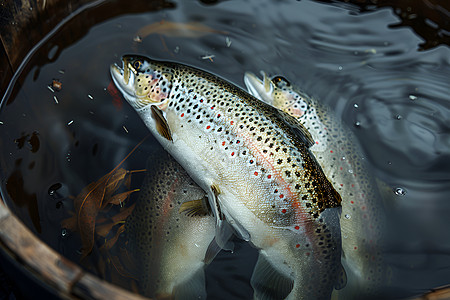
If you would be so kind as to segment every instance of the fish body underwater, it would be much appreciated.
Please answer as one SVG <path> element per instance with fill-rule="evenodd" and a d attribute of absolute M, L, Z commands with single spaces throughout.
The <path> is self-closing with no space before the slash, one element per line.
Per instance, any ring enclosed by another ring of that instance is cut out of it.
<path fill-rule="evenodd" d="M 126 221 L 126 228 L 128 245 L 127 249 L 134 261 L 137 268 L 138 280 L 140 291 L 145 296 L 157 299 L 206 299 L 206 294 L 204 273 L 205 261 L 212 258 L 218 252 L 212 253 L 212 257 L 208 258 L 209 246 L 215 235 L 213 215 L 208 213 L 206 194 L 188 175 L 176 161 L 164 152 L 160 151 L 158 155 L 150 157 L 147 164 L 147 173 L 141 188 L 135 208 Z M 204 208 L 195 210 L 189 210 L 189 205 L 194 201 L 203 202 Z"/>
<path fill-rule="evenodd" d="M 385 215 L 377 183 L 364 160 L 357 140 L 353 133 L 334 114 L 329 107 L 321 104 L 290 84 L 284 77 L 276 77 L 271 80 L 264 72 L 262 81 L 251 73 L 245 73 L 244 80 L 249 92 L 267 103 L 276 107 L 288 113 L 300 121 L 312 135 L 315 142 L 311 149 L 329 179 L 342 198 L 342 213 L 340 219 L 342 239 L 343 255 L 342 261 L 347 273 L 347 286 L 334 293 L 340 299 L 351 299 L 372 298 L 377 299 L 383 292 L 389 278 L 389 270 L 383 260 L 383 235 L 385 220 Z"/>
<path fill-rule="evenodd" d="M 234 233 L 261 250 L 251 281 L 256 299 L 329 299 L 333 288 L 341 288 L 345 283 L 340 280 L 342 275 L 339 215 L 341 198 L 326 177 L 309 149 L 313 142 L 308 132 L 295 119 L 220 78 L 204 71 L 177 63 L 156 61 L 140 56 L 123 56 L 123 69 L 116 65 L 111 65 L 111 74 L 116 85 L 163 147 L 177 160 L 201 188 L 207 192 L 210 205 L 215 218 L 215 238 L 219 247 L 226 248 L 229 237 Z"/>

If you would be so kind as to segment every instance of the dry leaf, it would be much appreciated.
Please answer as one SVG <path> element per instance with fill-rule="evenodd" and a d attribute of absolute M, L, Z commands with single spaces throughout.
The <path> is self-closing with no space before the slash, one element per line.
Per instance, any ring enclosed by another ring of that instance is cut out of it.
<path fill-rule="evenodd" d="M 96 181 L 91 183 L 83 189 L 79 195 L 74 200 L 75 216 L 67 219 L 63 221 L 63 226 L 67 228 L 70 227 L 74 232 L 74 228 L 78 228 L 82 243 L 82 247 L 81 249 L 82 255 L 81 259 L 85 258 L 92 250 L 94 243 L 94 234 L 97 216 L 100 210 L 110 203 L 112 196 L 123 182 L 127 182 L 126 176 L 130 174 L 127 170 L 119 167 L 136 149 L 148 136 L 136 145 L 133 149 L 114 169 Z M 132 191 L 121 194 L 113 200 L 115 201 L 119 201 L 127 198 Z M 74 226 L 75 220 L 78 226 Z M 105 234 L 103 230 L 101 234 Z"/>
<path fill-rule="evenodd" d="M 139 191 L 139 189 L 135 189 L 129 191 L 114 195 L 115 196 L 112 196 L 108 202 L 110 204 L 116 205 L 120 205 L 129 197 L 131 193 L 138 191 Z"/>
<path fill-rule="evenodd" d="M 105 193 L 107 183 L 109 178 L 109 174 L 107 174 L 98 181 L 90 184 L 77 196 L 74 202 L 76 210 L 78 213 L 78 230 L 80 234 L 82 242 L 82 258 L 89 254 L 93 247 L 94 241 L 95 220 L 100 209 Z"/>
<path fill-rule="evenodd" d="M 135 279 L 133 275 L 128 272 L 123 266 L 120 259 L 116 256 L 111 256 L 111 261 L 114 266 L 114 267 L 118 273 L 122 276 Z"/>
<path fill-rule="evenodd" d="M 117 241 L 118 237 L 119 239 L 120 234 L 124 232 L 125 230 L 125 225 L 121 225 L 123 226 L 120 226 L 113 238 L 110 238 L 112 239 L 106 241 L 105 244 L 100 247 L 100 250 L 108 250 L 112 248 Z"/>
<path fill-rule="evenodd" d="M 197 38 L 205 35 L 214 33 L 219 34 L 228 34 L 228 32 L 216 30 L 200 23 L 196 22 L 181 23 L 166 21 L 165 20 L 142 27 L 137 33 L 137 35 L 142 38 L 152 34 L 158 34 L 163 35 L 167 37 L 178 37 Z"/>
<path fill-rule="evenodd" d="M 132 205 L 124 209 L 119 213 L 108 219 L 100 219 L 96 221 L 102 225 L 96 225 L 96 229 L 95 232 L 99 235 L 103 237 L 106 237 L 111 230 L 113 226 L 125 221 L 125 220 L 132 212 L 135 206 L 135 204 Z M 105 223 L 103 224 L 100 223 Z"/>

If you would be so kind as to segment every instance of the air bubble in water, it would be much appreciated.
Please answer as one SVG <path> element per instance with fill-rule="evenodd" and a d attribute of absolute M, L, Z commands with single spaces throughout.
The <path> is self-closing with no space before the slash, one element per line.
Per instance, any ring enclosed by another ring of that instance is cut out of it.
<path fill-rule="evenodd" d="M 64 237 L 65 237 L 69 234 L 68 233 L 67 229 L 63 228 L 62 228 L 61 232 L 61 236 Z"/>
<path fill-rule="evenodd" d="M 56 191 L 62 187 L 62 184 L 60 183 L 57 183 L 53 184 L 53 185 L 49 187 L 48 192 L 49 195 L 52 196 L 54 195 Z"/>
<path fill-rule="evenodd" d="M 394 193 L 397 195 L 402 196 L 406 194 L 406 191 L 402 188 L 400 187 L 398 187 L 394 189 Z"/>
<path fill-rule="evenodd" d="M 346 214 L 345 217 L 346 219 L 350 219 L 352 217 L 348 214 Z"/>
<path fill-rule="evenodd" d="M 357 121 L 354 123 L 355 127 L 360 127 L 361 125 L 362 124 L 358 121 Z"/>
<path fill-rule="evenodd" d="M 355 103 L 353 106 L 356 108 L 360 107 L 359 106 L 359 105 Z"/>
<path fill-rule="evenodd" d="M 413 101 L 417 100 L 418 97 L 414 95 L 409 95 L 409 99 Z"/>
<path fill-rule="evenodd" d="M 400 120 L 403 118 L 402 116 L 398 114 L 398 115 L 395 116 L 395 119 Z"/>

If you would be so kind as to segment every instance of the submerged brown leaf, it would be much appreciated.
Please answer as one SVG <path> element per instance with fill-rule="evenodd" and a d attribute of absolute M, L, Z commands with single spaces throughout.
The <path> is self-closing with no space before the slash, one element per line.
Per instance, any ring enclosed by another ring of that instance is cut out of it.
<path fill-rule="evenodd" d="M 133 189 L 135 190 L 131 190 L 118 194 L 117 194 L 111 197 L 111 199 L 107 202 L 110 204 L 116 205 L 120 205 L 129 197 L 131 193 L 138 191 L 140 190 L 138 189 Z"/>
<path fill-rule="evenodd" d="M 96 224 L 96 220 L 99 212 L 109 204 L 122 203 L 134 190 L 130 191 L 113 196 L 122 183 L 129 183 L 130 172 L 120 167 L 122 163 L 126 160 L 147 137 L 139 143 L 134 148 L 114 169 L 96 181 L 91 183 L 87 186 L 75 197 L 74 201 L 75 215 L 63 221 L 62 226 L 73 231 L 77 229 L 80 234 L 82 245 L 81 251 L 83 260 L 92 250 L 94 243 L 94 235 Z M 105 231 L 106 226 L 101 230 L 102 235 L 106 236 Z M 119 213 L 119 218 L 123 218 L 122 213 Z M 118 222 L 113 222 L 110 228 Z M 125 214 L 131 213 L 129 210 Z"/>
<path fill-rule="evenodd" d="M 162 21 L 150 24 L 141 28 L 137 33 L 138 36 L 142 38 L 152 34 L 158 34 L 163 35 L 167 37 L 178 37 L 197 38 L 205 35 L 214 33 L 219 34 L 229 34 L 225 31 L 216 30 L 200 23 L 196 22 L 181 23 L 175 22 L 166 21 L 162 20 Z"/>
<path fill-rule="evenodd" d="M 106 237 L 110 232 L 113 226 L 125 221 L 127 217 L 131 214 L 135 206 L 135 204 L 131 205 L 131 206 L 124 209 L 119 213 L 115 215 L 111 218 L 105 219 L 101 219 L 97 220 L 97 224 L 102 224 L 100 225 L 96 225 L 96 229 L 95 232 L 99 235 L 103 237 Z"/>
<path fill-rule="evenodd" d="M 123 233 L 125 230 L 125 225 L 121 225 L 123 226 L 120 226 L 113 238 L 110 239 L 105 242 L 105 244 L 100 247 L 100 250 L 108 250 L 112 248 L 116 242 L 122 232 Z"/>

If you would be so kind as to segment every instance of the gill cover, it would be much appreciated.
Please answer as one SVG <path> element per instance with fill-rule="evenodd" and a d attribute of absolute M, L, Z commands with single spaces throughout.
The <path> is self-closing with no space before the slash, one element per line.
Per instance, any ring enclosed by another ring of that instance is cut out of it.
<path fill-rule="evenodd" d="M 172 69 L 161 64 L 155 64 L 149 59 L 141 56 L 131 55 L 125 55 L 122 59 L 124 68 L 123 72 L 124 82 L 128 85 L 132 84 L 135 94 L 142 106 L 150 104 L 157 104 L 163 102 L 169 97 L 172 86 L 172 82 L 173 76 Z"/>

